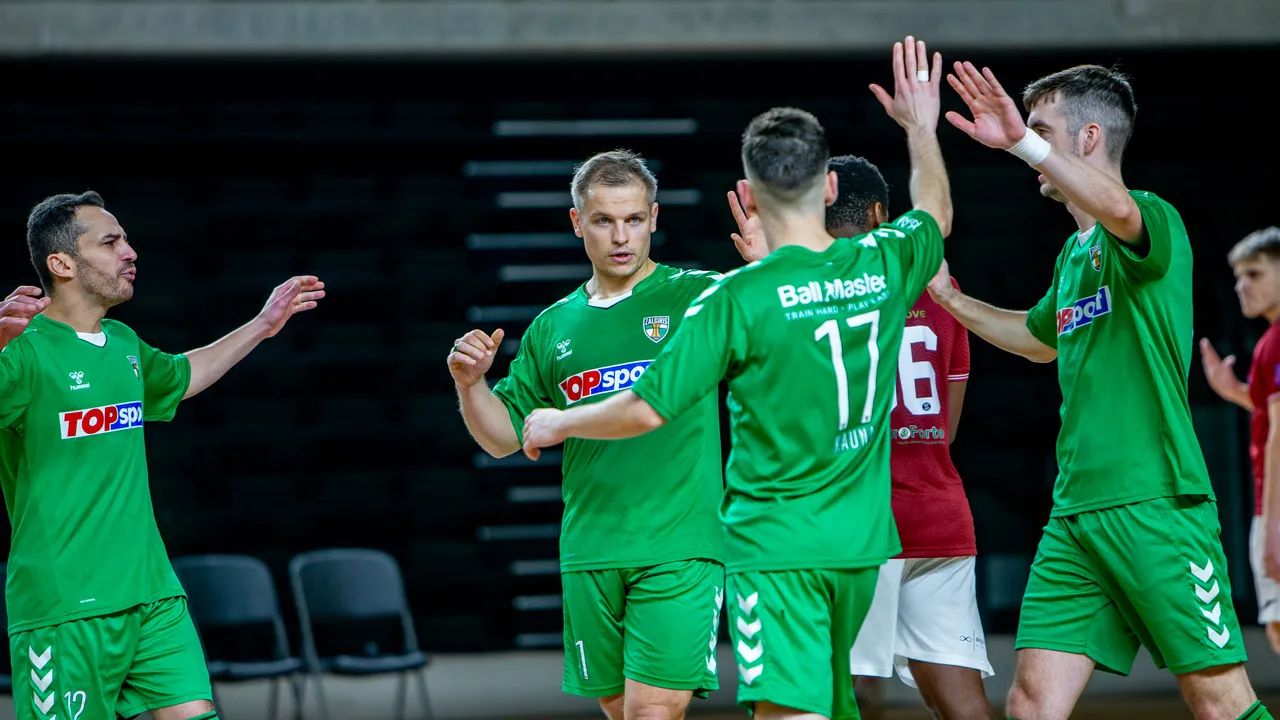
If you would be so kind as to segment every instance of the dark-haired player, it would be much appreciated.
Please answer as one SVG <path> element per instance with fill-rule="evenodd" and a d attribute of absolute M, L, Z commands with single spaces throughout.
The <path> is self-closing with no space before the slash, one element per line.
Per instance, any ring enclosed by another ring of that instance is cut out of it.
<path fill-rule="evenodd" d="M 963 295 L 942 274 L 929 285 L 934 298 L 971 330 L 1002 349 L 1042 363 L 1057 359 L 1062 402 L 1054 504 L 1035 558 L 1021 608 L 1016 669 L 1005 712 L 1011 718 L 1050 720 L 1069 716 L 1095 667 L 1127 675 L 1141 644 L 1157 664 L 1172 671 L 1197 718 L 1270 718 L 1253 691 L 1244 667 L 1246 653 L 1234 610 L 1214 493 L 1192 423 L 1187 388 L 1192 338 L 1192 247 L 1179 213 L 1151 192 L 1129 190 L 1122 181 L 1121 158 L 1132 133 L 1137 108 L 1129 81 L 1118 72 L 1092 65 L 1074 67 L 1034 81 L 1023 93 L 1027 122 L 989 70 L 958 62 L 948 81 L 972 111 L 973 121 L 949 111 L 948 121 L 984 145 L 1008 151 L 1040 172 L 1041 194 L 1064 203 L 1079 227 L 1062 246 L 1048 292 L 1030 312 L 1001 310 Z"/>

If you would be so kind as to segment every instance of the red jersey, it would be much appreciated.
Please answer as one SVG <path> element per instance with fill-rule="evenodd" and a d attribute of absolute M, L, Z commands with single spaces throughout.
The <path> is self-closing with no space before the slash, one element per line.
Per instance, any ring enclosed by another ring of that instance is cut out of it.
<path fill-rule="evenodd" d="M 1268 404 L 1271 397 L 1280 391 L 1280 329 L 1273 323 L 1263 335 L 1254 348 L 1248 380 L 1250 398 L 1252 403 L 1250 455 L 1255 485 L 1255 515 L 1262 515 L 1263 501 L 1265 448 L 1269 430 Z"/>
<path fill-rule="evenodd" d="M 902 558 L 954 557 L 976 555 L 974 521 L 960 476 L 951 459 L 949 447 L 948 382 L 967 380 L 970 369 L 968 331 L 925 291 L 910 310 L 898 358 L 898 382 L 891 417 L 893 444 L 891 459 L 893 511 L 903 549 Z"/>

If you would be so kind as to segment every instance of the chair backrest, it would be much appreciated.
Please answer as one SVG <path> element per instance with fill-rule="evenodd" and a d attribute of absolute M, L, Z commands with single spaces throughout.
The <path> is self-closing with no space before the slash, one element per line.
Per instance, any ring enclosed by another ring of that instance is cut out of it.
<path fill-rule="evenodd" d="M 364 549 L 330 549 L 304 553 L 294 557 L 289 564 L 290 579 L 303 636 L 303 643 L 309 662 L 314 661 L 317 653 L 312 623 L 394 617 L 400 619 L 405 650 L 412 653 L 418 650 L 417 638 L 398 563 L 386 552 Z"/>
<path fill-rule="evenodd" d="M 275 633 L 276 658 L 289 656 L 288 641 L 273 579 L 265 563 L 254 557 L 239 555 L 201 555 L 174 559 L 172 565 L 188 597 L 188 604 L 193 620 L 200 626 L 206 628 L 239 626 L 270 623 Z"/>

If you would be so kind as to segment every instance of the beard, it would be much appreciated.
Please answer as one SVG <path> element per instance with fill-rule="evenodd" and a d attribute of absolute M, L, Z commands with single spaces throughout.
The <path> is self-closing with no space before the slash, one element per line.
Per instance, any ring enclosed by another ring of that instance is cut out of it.
<path fill-rule="evenodd" d="M 1070 202 L 1064 194 L 1057 188 L 1047 181 L 1041 185 L 1040 191 L 1042 196 L 1066 205 Z M 1077 140 L 1068 149 L 1068 154 L 1073 157 L 1078 158 L 1082 157 L 1082 153 Z"/>
<path fill-rule="evenodd" d="M 78 269 L 80 270 L 78 278 L 81 286 L 85 293 L 96 300 L 104 307 L 112 307 L 127 301 L 133 296 L 133 284 L 117 274 L 106 274 L 87 264 L 83 264 Z"/>

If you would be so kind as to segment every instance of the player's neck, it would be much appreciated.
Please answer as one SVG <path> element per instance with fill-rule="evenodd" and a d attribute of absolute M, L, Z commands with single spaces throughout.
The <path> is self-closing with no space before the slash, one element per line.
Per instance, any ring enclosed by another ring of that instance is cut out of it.
<path fill-rule="evenodd" d="M 832 245 L 834 239 L 826 229 L 825 218 L 821 215 L 814 215 L 810 213 L 774 209 L 758 214 L 765 233 L 766 241 L 770 251 L 789 245 L 799 246 L 817 252 L 823 252 Z"/>
<path fill-rule="evenodd" d="M 102 331 L 101 322 L 106 313 L 106 308 L 86 297 L 64 289 L 52 296 L 49 306 L 41 313 L 50 319 L 69 326 L 79 333 L 98 333 Z"/>
<path fill-rule="evenodd" d="M 1066 207 L 1075 220 L 1077 224 L 1079 232 L 1084 233 L 1096 225 L 1096 219 L 1078 206 L 1073 203 L 1068 203 Z"/>
<path fill-rule="evenodd" d="M 652 259 L 647 258 L 637 271 L 629 276 L 621 278 L 613 278 L 602 275 L 598 270 L 593 270 L 593 275 L 586 285 L 586 291 L 590 300 L 604 300 L 626 295 L 632 291 L 636 286 L 654 272 L 656 264 Z"/>

